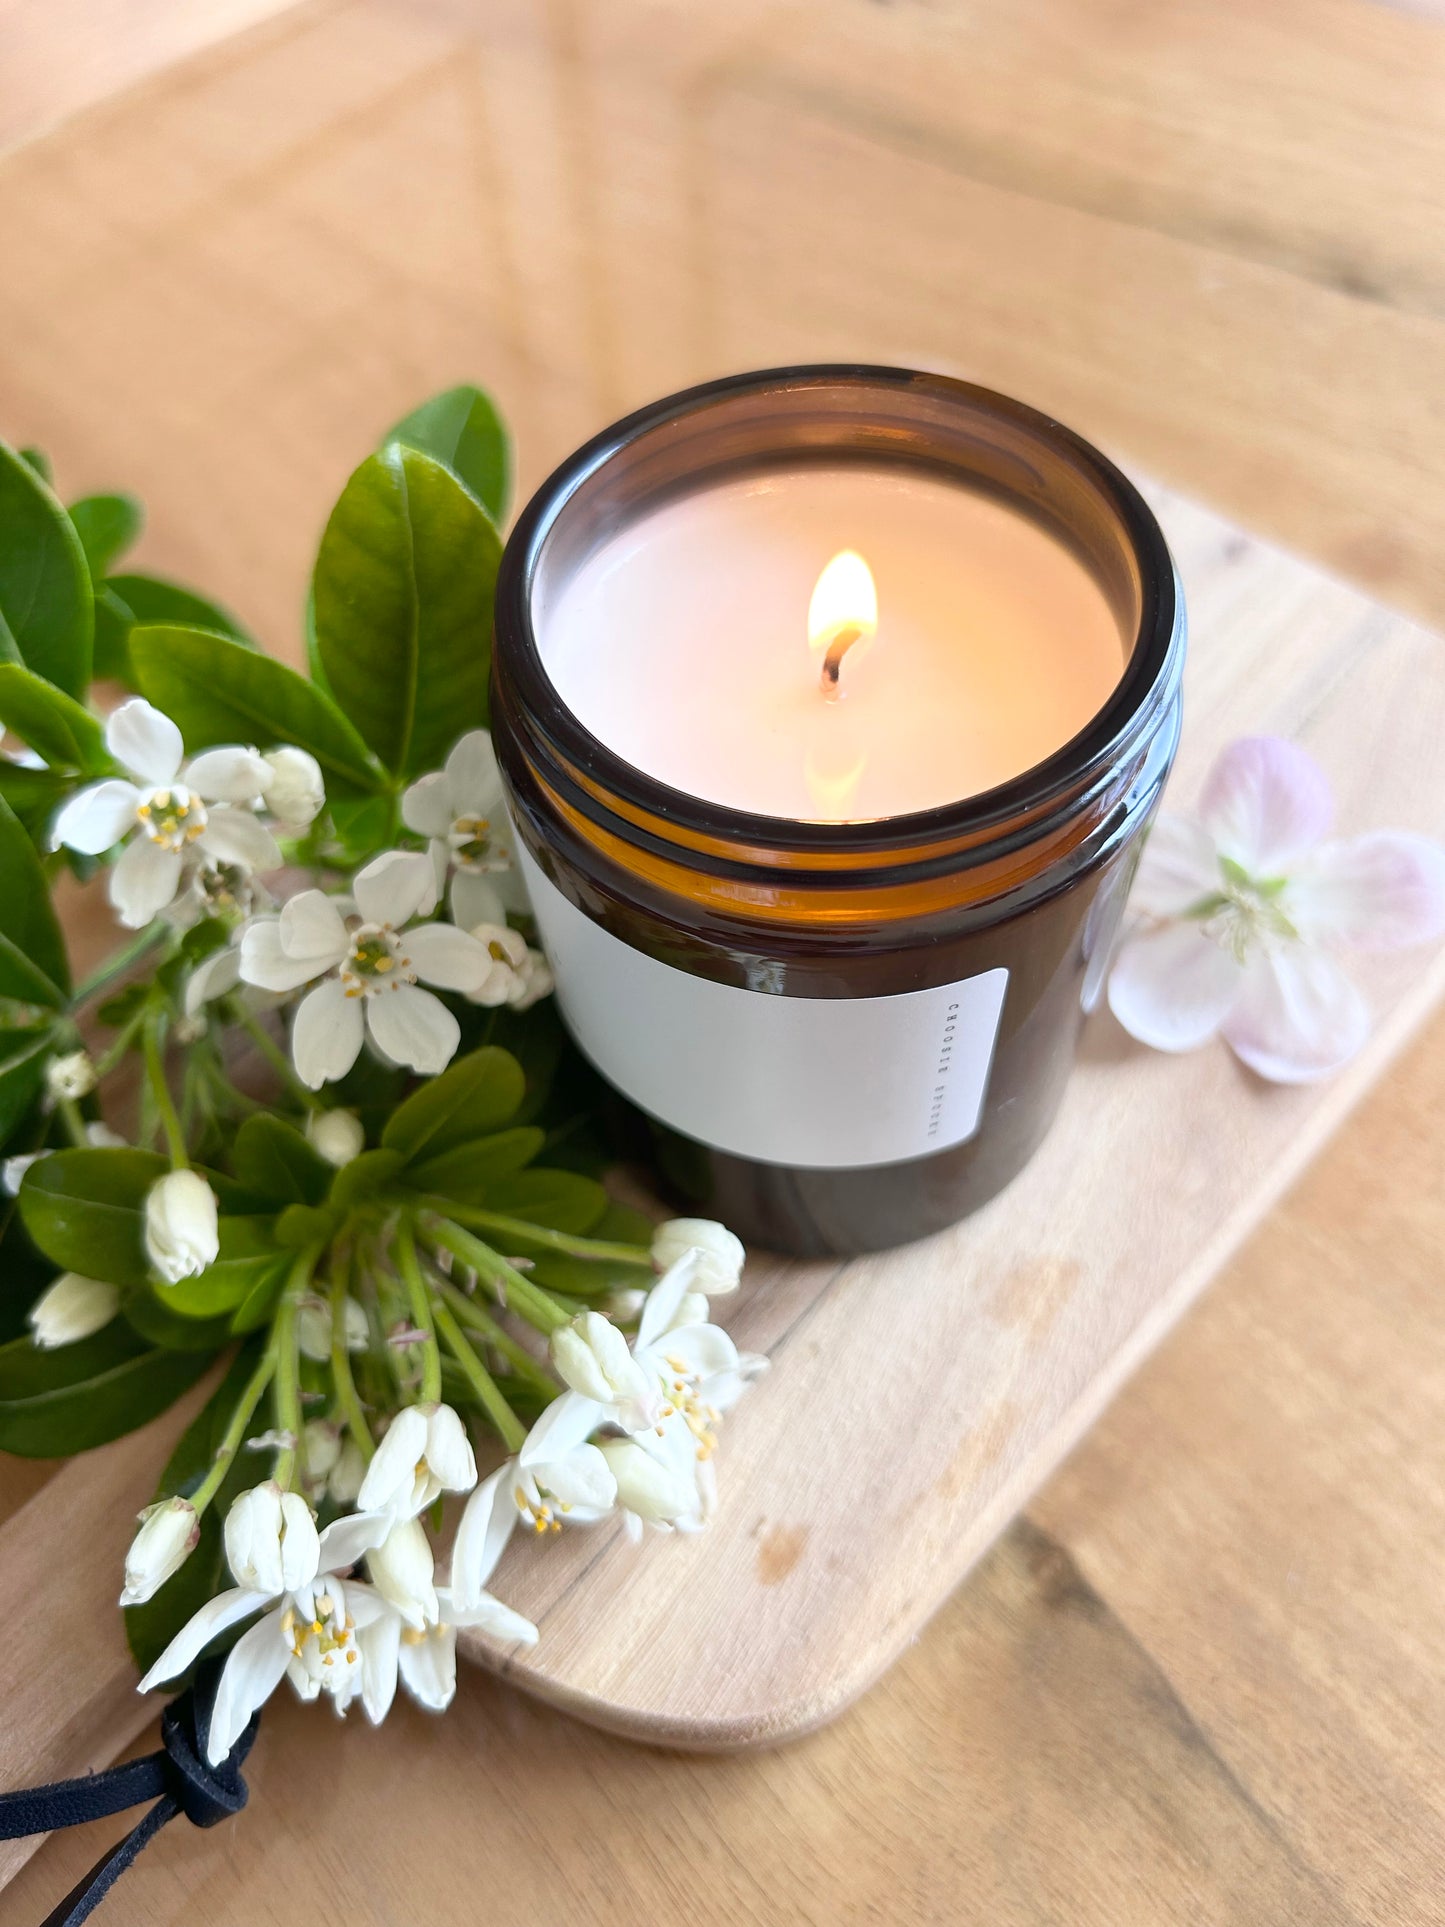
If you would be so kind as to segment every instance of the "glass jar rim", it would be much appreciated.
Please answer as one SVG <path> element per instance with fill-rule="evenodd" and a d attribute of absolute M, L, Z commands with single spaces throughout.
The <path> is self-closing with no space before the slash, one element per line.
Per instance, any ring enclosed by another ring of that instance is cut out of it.
<path fill-rule="evenodd" d="M 1183 605 L 1170 552 L 1155 516 L 1133 483 L 1092 444 L 1051 417 L 996 391 L 946 375 L 887 366 L 841 363 L 788 366 L 730 375 L 665 396 L 608 426 L 562 462 L 531 496 L 506 543 L 496 586 L 493 676 L 505 680 L 516 697 L 509 710 L 570 772 L 585 771 L 587 782 L 632 811 L 741 849 L 788 851 L 798 856 L 879 858 L 946 841 L 986 842 L 992 831 L 1027 822 L 1037 831 L 1059 810 L 1071 813 L 1100 786 L 1177 694 L 1183 659 Z M 996 787 L 924 810 L 887 817 L 838 822 L 773 817 L 739 809 L 677 789 L 626 760 L 591 732 L 564 703 L 545 667 L 533 620 L 534 595 L 548 543 L 570 503 L 617 454 L 676 423 L 750 396 L 845 386 L 913 391 L 966 412 L 1002 420 L 1081 475 L 1113 512 L 1139 575 L 1139 617 L 1120 680 L 1090 722 L 1046 758 Z"/>

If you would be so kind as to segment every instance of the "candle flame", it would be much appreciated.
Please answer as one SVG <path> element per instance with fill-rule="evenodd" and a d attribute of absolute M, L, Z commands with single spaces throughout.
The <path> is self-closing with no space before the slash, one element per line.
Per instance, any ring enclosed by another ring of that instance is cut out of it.
<path fill-rule="evenodd" d="M 846 655 L 852 667 L 857 661 L 877 630 L 877 593 L 872 573 L 863 557 L 850 549 L 835 554 L 819 575 L 811 597 L 808 614 L 808 643 L 815 655 L 822 653 L 821 677 L 825 695 L 838 695 L 842 664 Z"/>

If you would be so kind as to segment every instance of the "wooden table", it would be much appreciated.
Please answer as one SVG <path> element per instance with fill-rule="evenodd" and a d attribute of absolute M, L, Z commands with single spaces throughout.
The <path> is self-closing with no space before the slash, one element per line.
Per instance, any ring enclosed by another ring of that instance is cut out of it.
<path fill-rule="evenodd" d="M 1115 0 L 805 0 L 672 0 L 342 0 L 283 13 L 0 163 L 0 425 L 50 446 L 65 486 L 134 485 L 151 504 L 148 561 L 203 583 L 290 652 L 314 532 L 346 466 L 420 393 L 468 375 L 497 389 L 520 431 L 525 487 L 591 428 L 650 394 L 731 366 L 840 355 L 935 362 L 1021 393 L 1160 475 L 1441 624 L 1445 619 L 1438 406 L 1445 374 L 1445 25 L 1365 0 L 1214 0 L 1149 9 Z M 1445 1921 L 1445 1502 L 1440 1473 L 1445 1374 L 1445 1022 L 1434 1025 L 893 1674 L 835 1727 L 775 1755 L 679 1760 L 601 1737 L 470 1673 L 445 1722 L 400 1708 L 379 1740 L 278 1699 L 252 1764 L 248 1813 L 213 1835 L 172 1830 L 129 1874 L 110 1917 L 125 1924 L 567 1920 L 1312 1923 Z M 50 1841 L 0 1896 L 3 1927 L 39 1919 L 116 1827 Z M 187 8 L 127 4 L 114 19 L 143 22 L 152 50 Z M 3 1467 L 0 1513 L 37 1483 Z"/>

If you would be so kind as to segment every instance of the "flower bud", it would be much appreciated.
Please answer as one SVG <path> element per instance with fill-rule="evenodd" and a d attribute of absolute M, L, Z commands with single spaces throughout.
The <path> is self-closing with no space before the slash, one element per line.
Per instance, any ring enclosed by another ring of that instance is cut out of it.
<path fill-rule="evenodd" d="M 377 1588 L 410 1628 L 420 1631 L 438 1619 L 438 1606 L 434 1583 L 434 1558 L 426 1534 L 418 1518 L 407 1518 L 394 1523 L 383 1544 L 366 1555 L 369 1574 Z"/>
<path fill-rule="evenodd" d="M 299 1450 L 299 1460 L 303 1484 L 312 1493 L 325 1487 L 341 1453 L 341 1437 L 337 1426 L 320 1418 L 307 1421 L 303 1426 Z"/>
<path fill-rule="evenodd" d="M 238 1585 L 272 1597 L 301 1588 L 315 1578 L 319 1557 L 319 1539 L 311 1510 L 301 1495 L 282 1491 L 276 1480 L 269 1480 L 237 1496 L 225 1519 L 224 1538 L 227 1560 Z"/>
<path fill-rule="evenodd" d="M 327 1301 L 309 1296 L 299 1304 L 297 1320 L 297 1341 L 303 1355 L 322 1364 L 330 1359 L 332 1344 L 333 1322 L 331 1307 Z M 357 1301 L 348 1296 L 343 1301 L 343 1324 L 345 1348 L 349 1353 L 364 1349 L 368 1343 L 369 1331 L 365 1310 Z"/>
<path fill-rule="evenodd" d="M 262 759 L 270 775 L 263 788 L 264 802 L 271 813 L 284 827 L 298 832 L 310 826 L 325 803 L 324 782 L 319 764 L 309 752 L 294 746 L 284 746 L 271 752 Z"/>
<path fill-rule="evenodd" d="M 48 1148 L 29 1153 L 12 1155 L 0 1162 L 0 1186 L 9 1197 L 18 1196 L 26 1172 L 35 1164 L 52 1154 Z"/>
<path fill-rule="evenodd" d="M 149 1507 L 139 1515 L 140 1527 L 126 1555 L 124 1586 L 119 1602 L 122 1608 L 146 1603 L 180 1567 L 199 1542 L 199 1524 L 194 1507 L 185 1498 L 173 1497 Z"/>
<path fill-rule="evenodd" d="M 654 1524 L 671 1524 L 684 1519 L 694 1519 L 699 1515 L 700 1505 L 695 1468 L 677 1458 L 663 1459 L 630 1439 L 604 1439 L 598 1445 L 616 1481 L 619 1506 Z"/>
<path fill-rule="evenodd" d="M 189 1169 L 176 1169 L 155 1182 L 146 1197 L 144 1242 L 148 1258 L 161 1279 L 170 1284 L 199 1274 L 215 1261 L 219 1248 L 217 1199 L 206 1181 Z"/>
<path fill-rule="evenodd" d="M 552 1334 L 548 1345 L 556 1370 L 569 1388 L 600 1404 L 616 1407 L 623 1426 L 633 1432 L 655 1423 L 660 1402 L 659 1391 L 633 1357 L 624 1336 L 602 1314 L 588 1309 Z"/>
<path fill-rule="evenodd" d="M 36 1347 L 47 1349 L 67 1345 L 90 1336 L 108 1324 L 119 1310 L 120 1293 L 114 1284 L 67 1272 L 62 1274 L 44 1291 L 31 1308 L 29 1318 Z"/>
<path fill-rule="evenodd" d="M 83 1049 L 50 1059 L 46 1069 L 46 1084 L 49 1095 L 56 1100 L 78 1100 L 88 1095 L 95 1089 L 96 1077 L 94 1066 L 88 1054 Z"/>
<path fill-rule="evenodd" d="M 745 1257 L 744 1249 L 739 1239 L 719 1223 L 707 1219 L 681 1218 L 662 1223 L 654 1234 L 651 1253 L 654 1264 L 665 1272 L 691 1249 L 699 1254 L 694 1281 L 695 1289 L 709 1296 L 729 1294 L 738 1288 Z"/>
<path fill-rule="evenodd" d="M 555 980 L 550 964 L 541 950 L 529 946 L 516 972 L 516 981 L 508 998 L 509 1007 L 519 1012 L 526 1011 L 555 989 Z"/>
<path fill-rule="evenodd" d="M 343 1444 L 338 1458 L 330 1474 L 327 1485 L 328 1496 L 337 1505 L 345 1507 L 355 1506 L 366 1471 L 366 1460 L 355 1440 L 348 1437 Z"/>
<path fill-rule="evenodd" d="M 309 1111 L 305 1122 L 305 1134 L 312 1146 L 326 1162 L 337 1168 L 343 1167 L 360 1154 L 365 1147 L 365 1131 L 356 1113 L 344 1108 Z"/>

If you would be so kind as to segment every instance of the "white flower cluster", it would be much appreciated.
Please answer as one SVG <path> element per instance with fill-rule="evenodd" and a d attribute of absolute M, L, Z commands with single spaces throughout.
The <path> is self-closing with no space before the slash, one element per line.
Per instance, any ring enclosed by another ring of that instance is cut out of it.
<path fill-rule="evenodd" d="M 546 1408 L 517 1452 L 481 1483 L 464 1422 L 448 1404 L 420 1403 L 397 1412 L 354 1491 L 356 1509 L 319 1531 L 308 1499 L 270 1480 L 240 1494 L 228 1511 L 223 1539 L 235 1587 L 214 1597 L 182 1628 L 140 1684 L 142 1692 L 185 1671 L 217 1634 L 254 1617 L 225 1662 L 208 1739 L 212 1765 L 224 1759 L 256 1709 L 287 1676 L 304 1700 L 328 1695 L 340 1713 L 358 1700 L 374 1723 L 386 1717 L 399 1681 L 422 1706 L 441 1711 L 454 1693 L 456 1629 L 475 1626 L 501 1642 L 534 1643 L 537 1629 L 486 1589 L 517 1524 L 537 1535 L 620 1515 L 629 1533 L 702 1530 L 716 1504 L 713 1457 L 719 1419 L 767 1364 L 761 1357 L 741 1355 L 725 1332 L 708 1320 L 708 1296 L 736 1289 L 744 1255 L 736 1238 L 710 1221 L 681 1220 L 660 1228 L 653 1252 L 672 1261 L 644 1302 L 634 1342 L 598 1313 L 586 1312 L 552 1335 L 550 1359 L 568 1389 Z M 198 1537 L 195 1509 L 178 1497 L 144 1512 L 127 1561 L 123 1605 L 144 1602 L 184 1562 Z M 449 1579 L 440 1579 L 422 1515 L 443 1493 L 469 1494 L 452 1546 Z M 314 1441 L 313 1488 L 318 1497 L 341 1457 L 335 1433 Z"/>
<path fill-rule="evenodd" d="M 229 943 L 194 969 L 184 992 L 187 1017 L 245 985 L 277 1002 L 297 997 L 291 1049 L 299 1078 L 312 1090 L 346 1075 L 367 1039 L 384 1060 L 425 1075 L 441 1071 L 454 1055 L 461 1035 L 456 1019 L 433 990 L 453 991 L 480 1006 L 526 1009 L 553 988 L 547 961 L 507 921 L 509 909 L 525 908 L 515 871 L 495 754 L 485 729 L 463 735 L 442 770 L 418 779 L 403 795 L 402 820 L 429 844 L 425 852 L 386 851 L 356 873 L 349 894 L 302 888 L 279 905 L 261 879 L 279 869 L 283 856 L 272 829 L 297 834 L 312 823 L 326 802 L 320 769 L 308 752 L 287 746 L 266 754 L 238 745 L 213 748 L 184 763 L 181 733 L 171 720 L 139 697 L 120 706 L 106 725 L 107 748 L 131 779 L 109 778 L 78 792 L 56 817 L 54 842 L 94 856 L 121 845 L 109 879 L 110 897 L 123 924 L 140 929 L 161 914 L 184 925 L 210 913 L 236 917 Z M 80 1058 L 55 1074 L 60 1095 L 84 1095 Z M 453 922 L 433 921 L 445 890 Z"/>

